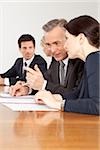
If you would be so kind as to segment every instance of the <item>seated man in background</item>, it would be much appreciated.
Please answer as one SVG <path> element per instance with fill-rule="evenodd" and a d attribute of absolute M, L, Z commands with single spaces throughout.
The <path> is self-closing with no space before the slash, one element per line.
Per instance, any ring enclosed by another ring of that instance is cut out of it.
<path fill-rule="evenodd" d="M 14 85 L 17 81 L 26 81 L 26 71 L 24 70 L 24 66 L 29 66 L 29 67 L 34 69 L 34 65 L 37 64 L 42 73 L 44 74 L 44 73 L 47 69 L 47 64 L 45 60 L 39 55 L 36 55 L 35 52 L 35 41 L 34 37 L 30 36 L 32 35 L 27 34 L 23 34 L 18 40 L 18 44 L 20 52 L 21 52 L 22 56 L 21 58 L 17 58 L 13 66 L 6 72 L 2 74 L 0 74 L 0 83 L 1 85 L 5 85 L 5 80 L 9 79 L 9 83 L 10 85 Z"/>

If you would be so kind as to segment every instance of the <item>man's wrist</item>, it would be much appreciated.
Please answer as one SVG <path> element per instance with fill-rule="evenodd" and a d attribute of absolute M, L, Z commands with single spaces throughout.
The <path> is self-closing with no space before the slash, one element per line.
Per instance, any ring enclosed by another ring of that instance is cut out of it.
<path fill-rule="evenodd" d="M 61 103 L 61 111 L 64 111 L 65 100 L 62 100 Z"/>
<path fill-rule="evenodd" d="M 44 80 L 43 85 L 41 90 L 44 90 L 46 86 L 47 82 L 47 80 Z"/>
<path fill-rule="evenodd" d="M 10 86 L 8 85 L 10 85 L 9 80 L 9 78 L 4 78 L 4 85 Z"/>
<path fill-rule="evenodd" d="M 28 90 L 28 95 L 32 93 L 32 88 L 31 88 L 27 86 Z"/>

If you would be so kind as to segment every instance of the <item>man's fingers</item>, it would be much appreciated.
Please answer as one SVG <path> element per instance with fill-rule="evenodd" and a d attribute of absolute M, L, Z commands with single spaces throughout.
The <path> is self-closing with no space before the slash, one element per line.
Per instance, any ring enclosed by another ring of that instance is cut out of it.
<path fill-rule="evenodd" d="M 36 103 L 40 104 L 44 104 L 43 100 L 41 99 L 36 99 Z"/>
<path fill-rule="evenodd" d="M 37 72 L 41 73 L 41 72 L 37 64 L 34 66 L 34 68 Z"/>
<path fill-rule="evenodd" d="M 35 74 L 37 73 L 35 72 L 41 73 L 40 69 L 39 69 L 38 65 L 35 65 L 34 68 L 35 69 L 33 69 L 29 67 L 25 67 L 24 69 L 28 72 L 34 75 Z"/>
<path fill-rule="evenodd" d="M 16 90 L 15 90 L 14 86 L 11 86 L 9 90 L 9 94 L 12 96 L 16 96 L 15 95 Z"/>
<path fill-rule="evenodd" d="M 32 68 L 28 67 L 24 67 L 24 71 L 25 70 L 30 73 L 33 74 L 34 74 L 34 70 Z"/>
<path fill-rule="evenodd" d="M 11 86 L 9 90 L 9 94 L 12 96 L 16 96 L 17 91 L 18 92 L 22 85 L 18 84 L 14 85 L 16 86 Z"/>

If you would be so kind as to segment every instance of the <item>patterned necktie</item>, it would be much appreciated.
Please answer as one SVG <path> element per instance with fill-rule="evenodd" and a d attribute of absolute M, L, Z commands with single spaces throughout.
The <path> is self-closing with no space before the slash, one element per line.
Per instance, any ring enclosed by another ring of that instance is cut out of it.
<path fill-rule="evenodd" d="M 27 63 L 25 61 L 25 67 L 27 67 Z"/>
<path fill-rule="evenodd" d="M 63 85 L 64 85 L 65 81 L 65 68 L 64 70 L 65 65 L 62 60 L 60 63 L 60 84 Z"/>

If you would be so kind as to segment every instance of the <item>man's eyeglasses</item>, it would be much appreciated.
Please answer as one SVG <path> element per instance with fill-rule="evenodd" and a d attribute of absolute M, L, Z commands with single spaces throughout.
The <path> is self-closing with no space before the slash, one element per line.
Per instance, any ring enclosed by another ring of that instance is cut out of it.
<path fill-rule="evenodd" d="M 64 46 L 65 40 L 61 40 L 63 41 L 56 41 L 51 44 L 49 43 L 45 43 L 44 46 L 49 49 L 49 48 L 54 47 L 59 47 Z"/>

